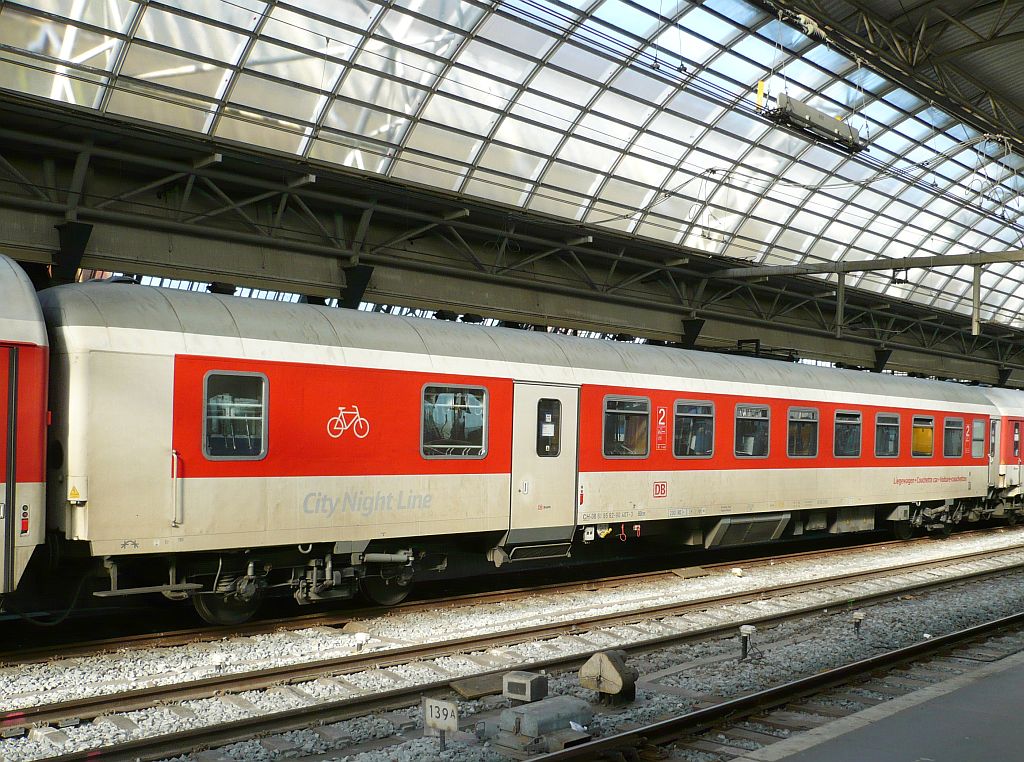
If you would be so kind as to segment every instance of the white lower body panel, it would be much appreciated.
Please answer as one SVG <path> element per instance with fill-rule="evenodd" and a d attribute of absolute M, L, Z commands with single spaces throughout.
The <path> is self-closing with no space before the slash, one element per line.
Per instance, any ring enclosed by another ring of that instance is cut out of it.
<path fill-rule="evenodd" d="M 45 539 L 44 505 L 45 487 L 42 483 L 27 483 L 21 482 L 17 484 L 15 504 L 5 507 L 5 522 L 14 523 L 14 550 L 13 579 L 8 581 L 11 589 L 16 589 L 37 545 L 43 543 Z M 22 515 L 27 516 L 28 522 L 27 532 L 22 532 Z M 6 494 L 7 483 L 0 482 L 0 499 Z"/>
<path fill-rule="evenodd" d="M 192 551 L 306 544 L 320 542 L 373 540 L 415 536 L 438 536 L 508 529 L 510 480 L 507 474 L 491 475 L 457 475 L 184 479 L 181 483 L 181 525 L 172 528 L 166 511 L 153 512 L 153 520 L 134 536 L 88 536 L 94 555 L 109 555 Z M 93 515 L 108 510 L 101 501 L 91 501 L 86 508 Z M 98 521 L 89 526 L 111 526 L 111 522 Z"/>
<path fill-rule="evenodd" d="M 856 468 L 643 472 L 593 472 L 580 474 L 582 501 L 578 515 L 581 524 L 617 521 L 655 520 L 910 502 L 984 496 L 987 490 L 987 466 L 940 466 L 907 468 Z"/>

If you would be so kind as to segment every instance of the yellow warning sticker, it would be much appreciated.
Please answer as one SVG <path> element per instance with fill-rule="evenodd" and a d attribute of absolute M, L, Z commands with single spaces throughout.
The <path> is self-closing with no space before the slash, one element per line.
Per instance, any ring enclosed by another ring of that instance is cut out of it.
<path fill-rule="evenodd" d="M 69 499 L 80 499 L 80 494 L 76 486 L 72 486 L 69 495 Z"/>

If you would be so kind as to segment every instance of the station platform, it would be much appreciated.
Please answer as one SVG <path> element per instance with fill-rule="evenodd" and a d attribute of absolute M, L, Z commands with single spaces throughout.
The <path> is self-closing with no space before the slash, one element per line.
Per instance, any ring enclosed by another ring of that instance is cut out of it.
<path fill-rule="evenodd" d="M 736 762 L 947 762 L 1013 762 L 1024 759 L 1024 724 L 1021 720 L 1024 703 L 1024 652 L 980 667 L 968 673 L 865 710 L 739 757 Z"/>

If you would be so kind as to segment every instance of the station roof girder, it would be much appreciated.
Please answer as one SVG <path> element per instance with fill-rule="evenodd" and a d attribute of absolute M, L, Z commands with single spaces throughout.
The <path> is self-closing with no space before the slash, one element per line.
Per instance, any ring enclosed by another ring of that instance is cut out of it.
<path fill-rule="evenodd" d="M 618 333 L 682 343 L 688 320 L 705 320 L 699 335 L 701 346 L 726 348 L 751 337 L 810 356 L 872 368 L 877 347 L 892 349 L 891 368 L 995 383 L 1002 373 L 1024 372 L 1021 333 L 987 324 L 979 336 L 971 336 L 969 319 L 851 289 L 840 301 L 836 286 L 818 276 L 786 276 L 760 281 L 722 276 L 736 261 L 607 231 L 565 225 L 551 217 L 533 216 L 448 195 L 401 188 L 373 178 L 353 178 L 344 172 L 321 171 L 313 177 L 307 166 L 234 149 L 212 154 L 205 141 L 117 127 L 106 121 L 54 111 L 39 130 L 35 108 L 19 111 L 8 103 L 0 139 L 0 206 L 10 218 L 0 248 L 24 261 L 51 262 L 58 242 L 54 226 L 73 218 L 96 227 L 82 258 L 83 267 L 203 280 L 218 280 L 321 297 L 345 297 L 353 266 L 373 268 L 364 286 L 366 300 L 478 314 L 518 322 Z M 88 155 L 87 172 L 76 172 Z"/>

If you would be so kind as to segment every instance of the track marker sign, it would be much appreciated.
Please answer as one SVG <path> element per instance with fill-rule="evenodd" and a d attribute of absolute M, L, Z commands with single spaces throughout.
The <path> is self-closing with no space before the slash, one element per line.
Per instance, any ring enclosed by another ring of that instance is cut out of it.
<path fill-rule="evenodd" d="M 440 743 L 439 751 L 445 751 L 445 733 L 458 731 L 458 715 L 456 703 L 424 697 L 423 705 L 426 728 L 438 731 Z"/>

